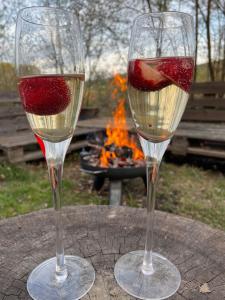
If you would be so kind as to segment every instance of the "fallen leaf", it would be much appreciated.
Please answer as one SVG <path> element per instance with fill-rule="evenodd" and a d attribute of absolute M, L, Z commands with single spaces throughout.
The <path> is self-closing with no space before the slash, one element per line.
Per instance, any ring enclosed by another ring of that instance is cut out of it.
<path fill-rule="evenodd" d="M 207 283 L 204 283 L 204 284 L 200 286 L 200 293 L 204 293 L 203 294 L 207 293 L 211 293 L 211 289 L 210 291 L 209 287 Z"/>
<path fill-rule="evenodd" d="M 0 178 L 1 180 L 5 180 L 5 178 L 6 178 L 4 174 L 0 174 Z"/>

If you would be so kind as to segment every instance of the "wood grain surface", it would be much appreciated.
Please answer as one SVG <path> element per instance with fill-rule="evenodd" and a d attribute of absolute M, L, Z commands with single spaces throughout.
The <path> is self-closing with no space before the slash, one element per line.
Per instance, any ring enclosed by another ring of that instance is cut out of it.
<path fill-rule="evenodd" d="M 65 237 L 65 253 L 85 257 L 92 263 L 96 271 L 96 281 L 90 292 L 82 299 L 87 300 L 128 300 L 135 299 L 122 291 L 115 281 L 113 274 L 113 270 L 115 263 L 120 256 L 132 250 L 143 249 L 145 237 L 145 210 L 125 207 L 112 208 L 105 206 L 74 206 L 64 208 Z M 155 250 L 170 259 L 180 270 L 182 277 L 182 283 L 176 295 L 170 298 L 174 300 L 220 300 L 225 299 L 225 233 L 193 220 L 157 211 L 156 215 L 155 238 Z M 26 281 L 29 273 L 40 263 L 54 255 L 55 248 L 54 243 L 54 216 L 52 208 L 18 217 L 2 220 L 0 224 L 0 298 L 5 300 L 30 299 L 26 291 Z"/>

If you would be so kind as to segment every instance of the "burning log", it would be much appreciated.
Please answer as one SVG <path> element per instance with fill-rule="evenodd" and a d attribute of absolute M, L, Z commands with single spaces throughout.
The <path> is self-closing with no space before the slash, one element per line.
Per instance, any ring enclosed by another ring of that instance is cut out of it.
<path fill-rule="evenodd" d="M 124 147 L 120 147 L 116 148 L 115 152 L 117 157 L 119 157 L 123 160 L 126 160 L 128 158 L 132 158 L 133 154 L 133 153 L 132 149 L 127 146 L 122 146 Z"/>
<path fill-rule="evenodd" d="M 102 147 L 102 146 L 96 144 L 90 143 L 88 143 L 87 146 L 94 149 L 94 150 L 101 151 Z"/>

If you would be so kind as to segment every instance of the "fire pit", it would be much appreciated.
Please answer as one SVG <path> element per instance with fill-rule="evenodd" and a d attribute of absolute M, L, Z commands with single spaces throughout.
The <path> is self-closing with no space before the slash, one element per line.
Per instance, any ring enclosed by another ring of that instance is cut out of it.
<path fill-rule="evenodd" d="M 85 172 L 94 176 L 93 189 L 97 190 L 101 189 L 104 183 L 106 178 L 109 178 L 110 182 L 110 192 L 109 197 L 110 201 L 110 205 L 120 205 L 122 197 L 122 180 L 132 178 L 138 177 L 142 177 L 146 186 L 146 175 L 145 166 L 133 167 L 103 168 L 99 166 L 94 166 L 89 163 L 90 156 L 93 154 L 86 154 L 81 154 L 81 169 Z"/>
<path fill-rule="evenodd" d="M 106 177 L 110 179 L 110 205 L 120 205 L 122 197 L 122 181 L 129 178 L 142 177 L 146 186 L 146 176 L 144 155 L 137 142 L 136 135 L 128 132 L 127 127 L 125 105 L 125 99 L 120 96 L 118 104 L 113 114 L 113 119 L 107 124 L 105 136 L 104 133 L 101 138 L 98 135 L 97 141 L 92 141 L 89 145 L 88 149 L 85 149 L 81 154 L 81 170 L 94 176 L 93 189 L 100 190 L 104 183 Z M 115 87 L 113 91 L 113 99 L 126 91 L 126 79 L 117 74 L 114 78 L 113 83 Z"/>

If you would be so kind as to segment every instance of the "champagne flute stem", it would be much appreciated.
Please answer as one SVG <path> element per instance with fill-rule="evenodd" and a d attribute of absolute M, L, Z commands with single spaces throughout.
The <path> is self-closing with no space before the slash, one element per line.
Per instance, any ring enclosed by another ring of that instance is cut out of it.
<path fill-rule="evenodd" d="M 57 281 L 62 282 L 67 278 L 67 269 L 65 263 L 64 257 L 63 234 L 62 216 L 61 209 L 61 196 L 60 198 L 61 190 L 61 185 L 63 169 L 63 161 L 48 160 L 48 167 L 50 180 L 51 184 L 53 200 L 55 211 L 55 215 L 56 237 L 56 277 Z"/>
<path fill-rule="evenodd" d="M 159 163 L 155 158 L 154 158 L 147 156 L 146 159 L 146 163 L 147 185 L 147 225 L 146 238 L 144 256 L 142 268 L 142 272 L 146 275 L 150 275 L 154 273 L 154 271 L 152 261 L 153 238 L 154 220 L 155 198 L 158 177 Z"/>

